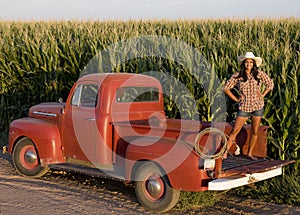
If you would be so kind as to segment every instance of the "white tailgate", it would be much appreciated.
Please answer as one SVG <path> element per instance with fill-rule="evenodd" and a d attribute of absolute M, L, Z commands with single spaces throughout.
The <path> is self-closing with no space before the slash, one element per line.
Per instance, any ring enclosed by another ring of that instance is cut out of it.
<path fill-rule="evenodd" d="M 277 176 L 282 174 L 282 167 L 278 167 L 278 168 L 259 173 L 247 174 L 244 176 L 237 176 L 239 175 L 216 179 L 208 183 L 208 190 L 225 190 L 245 185 L 260 181 Z"/>

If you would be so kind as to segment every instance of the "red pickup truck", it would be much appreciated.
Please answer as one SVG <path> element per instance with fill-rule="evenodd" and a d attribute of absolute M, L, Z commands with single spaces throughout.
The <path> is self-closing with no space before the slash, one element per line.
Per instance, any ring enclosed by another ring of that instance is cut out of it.
<path fill-rule="evenodd" d="M 30 108 L 28 117 L 13 121 L 10 126 L 9 137 L 9 145 L 4 149 L 12 154 L 14 166 L 21 174 L 30 177 L 39 177 L 43 175 L 51 168 L 75 171 L 95 176 L 99 176 L 133 182 L 138 200 L 146 209 L 158 212 L 164 212 L 174 207 L 179 197 L 181 190 L 187 191 L 225 190 L 270 178 L 281 174 L 282 166 L 293 161 L 267 160 L 267 126 L 261 126 L 259 130 L 260 136 L 253 155 L 260 157 L 256 162 L 242 155 L 238 156 L 229 155 L 226 160 L 223 156 L 227 149 L 227 136 L 233 127 L 231 123 L 216 123 L 176 119 L 168 119 L 164 112 L 162 87 L 159 81 L 152 77 L 139 74 L 113 73 L 82 76 L 73 86 L 66 103 L 42 103 Z M 241 149 L 242 154 L 247 154 L 251 131 L 250 126 L 245 125 L 237 138 L 237 142 Z"/>

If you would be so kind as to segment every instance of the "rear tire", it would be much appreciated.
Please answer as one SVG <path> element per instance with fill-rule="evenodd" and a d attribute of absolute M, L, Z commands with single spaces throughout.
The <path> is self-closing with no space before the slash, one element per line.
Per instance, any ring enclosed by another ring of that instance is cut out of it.
<path fill-rule="evenodd" d="M 36 149 L 34 144 L 29 138 L 25 137 L 18 141 L 13 151 L 12 157 L 13 159 L 13 163 L 15 167 L 18 171 L 21 174 L 28 177 L 35 178 L 40 177 L 44 175 L 49 171 L 49 167 L 42 167 L 40 164 L 38 153 Z"/>
<path fill-rule="evenodd" d="M 158 166 L 151 162 L 146 162 L 140 166 L 137 170 L 135 178 L 135 187 L 136 195 L 141 205 L 145 208 L 152 211 L 162 213 L 167 211 L 171 209 L 175 206 L 178 201 L 180 195 L 180 191 L 172 188 L 167 177 L 163 172 Z"/>

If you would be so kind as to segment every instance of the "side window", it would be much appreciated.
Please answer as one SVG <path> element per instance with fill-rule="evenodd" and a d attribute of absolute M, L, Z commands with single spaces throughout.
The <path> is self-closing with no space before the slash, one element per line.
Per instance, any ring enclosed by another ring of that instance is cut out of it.
<path fill-rule="evenodd" d="M 82 85 L 78 86 L 76 87 L 78 88 L 76 88 L 71 100 L 71 105 L 75 106 L 79 106 L 81 93 Z"/>
<path fill-rule="evenodd" d="M 117 90 L 117 102 L 123 103 L 130 102 L 155 102 L 159 100 L 159 92 L 157 88 L 153 87 L 138 87 L 135 86 L 131 87 L 122 87 Z"/>
<path fill-rule="evenodd" d="M 71 101 L 71 105 L 77 106 L 90 107 L 96 107 L 97 103 L 98 87 L 97 85 L 93 84 L 84 84 L 77 87 L 74 93 Z"/>

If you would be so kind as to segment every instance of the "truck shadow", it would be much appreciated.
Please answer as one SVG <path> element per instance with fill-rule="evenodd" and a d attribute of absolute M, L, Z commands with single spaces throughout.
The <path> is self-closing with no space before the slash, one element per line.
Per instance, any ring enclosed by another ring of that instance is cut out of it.
<path fill-rule="evenodd" d="M 64 171 L 52 169 L 45 175 L 40 178 L 30 178 L 21 176 L 15 169 L 12 162 L 12 157 L 7 154 L 0 154 L 0 159 L 3 159 L 7 161 L 5 167 L 5 172 L 1 181 L 14 184 L 17 187 L 21 186 L 33 190 L 41 188 L 42 189 L 50 190 L 53 197 L 53 192 L 62 192 L 56 195 L 62 195 L 62 193 L 70 193 L 77 196 L 80 195 L 83 200 L 92 199 L 103 202 L 112 206 L 116 212 L 118 208 L 127 210 L 132 212 L 132 214 L 153 214 L 145 210 L 138 202 L 137 198 L 136 198 L 133 184 L 99 177 L 94 177 L 78 173 Z"/>
<path fill-rule="evenodd" d="M 62 181 L 71 182 L 80 186 L 83 188 L 90 189 L 91 187 L 94 191 L 99 192 L 103 192 L 110 193 L 114 195 L 122 196 L 122 198 L 127 198 L 125 199 L 130 200 L 133 202 L 137 202 L 137 198 L 135 197 L 135 193 L 133 184 L 115 180 L 102 178 L 101 177 L 89 176 L 84 174 L 64 171 L 54 170 L 51 169 L 49 173 L 48 173 L 42 178 L 51 178 L 57 181 L 61 180 Z"/>

